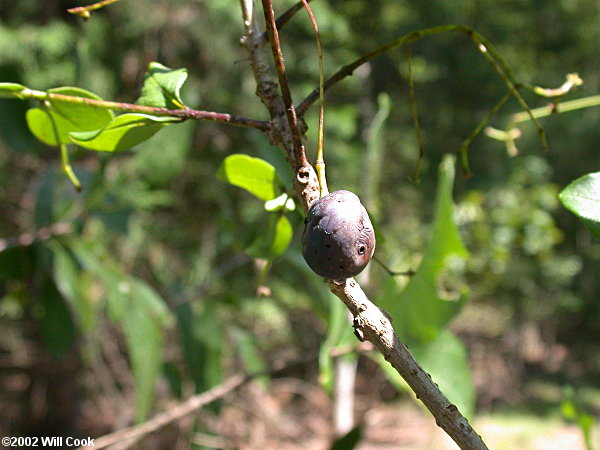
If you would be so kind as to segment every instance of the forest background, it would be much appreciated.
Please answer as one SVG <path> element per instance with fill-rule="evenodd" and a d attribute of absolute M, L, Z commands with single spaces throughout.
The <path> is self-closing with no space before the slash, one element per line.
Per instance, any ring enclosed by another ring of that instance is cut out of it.
<path fill-rule="evenodd" d="M 291 244 L 276 255 L 264 249 L 263 234 L 274 214 L 252 195 L 223 181 L 222 162 L 235 152 L 260 157 L 275 167 L 286 191 L 292 174 L 282 154 L 259 131 L 203 121 L 190 121 L 167 127 L 131 151 L 109 154 L 72 148 L 71 160 L 84 189 L 78 194 L 61 171 L 59 150 L 39 143 L 26 127 L 27 101 L 0 99 L 0 293 L 0 434 L 98 436 L 145 419 L 179 401 L 221 383 L 228 375 L 286 366 L 285 370 L 249 384 L 191 421 L 170 426 L 147 442 L 222 443 L 252 443 L 260 448 L 285 443 L 313 445 L 311 439 L 334 440 L 334 361 L 323 356 L 355 344 L 336 299 L 299 257 L 303 214 L 288 210 Z M 436 337 L 412 336 L 427 360 L 427 347 L 439 352 L 437 371 L 460 387 L 455 394 L 468 413 L 495 423 L 527 423 L 527 443 L 563 423 L 577 423 L 588 446 L 600 444 L 589 432 L 600 411 L 600 244 L 580 221 L 561 205 L 557 194 L 573 180 L 599 167 L 599 107 L 540 118 L 550 146 L 545 151 L 531 122 L 519 124 L 518 154 L 510 156 L 504 143 L 481 134 L 469 146 L 471 176 L 463 178 L 459 159 L 454 187 L 455 220 L 469 256 L 451 272 L 468 288 L 468 300 L 434 336 L 459 336 L 450 350 L 432 344 Z M 378 258 L 397 271 L 417 271 L 431 237 L 439 167 L 447 153 L 457 153 L 463 141 L 505 94 L 506 85 L 466 35 L 447 32 L 419 40 L 410 49 L 402 48 L 375 58 L 329 92 L 326 101 L 326 156 L 330 189 L 349 189 L 360 195 L 378 226 Z M 0 4 L 0 80 L 43 90 L 59 86 L 79 86 L 107 99 L 133 103 L 138 97 L 150 62 L 189 71 L 180 93 L 188 106 L 266 120 L 244 50 L 238 45 L 243 31 L 239 1 L 122 1 L 99 12 L 86 22 L 66 12 L 75 2 L 22 0 Z M 322 35 L 326 76 L 362 55 L 409 32 L 438 25 L 466 24 L 490 40 L 520 80 L 546 87 L 560 87 L 568 73 L 577 73 L 585 82 L 564 100 L 597 95 L 600 82 L 600 3 L 585 1 L 317 1 L 312 2 Z M 432 444 L 405 430 L 391 438 L 368 422 L 372 411 L 402 411 L 414 404 L 404 389 L 381 370 L 376 358 L 360 352 L 344 356 L 358 365 L 355 412 L 365 442 L 425 447 Z M 282 31 L 285 60 L 295 100 L 302 100 L 319 82 L 314 32 L 302 11 Z M 411 277 L 392 276 L 373 262 L 361 281 L 376 302 L 394 301 Z M 409 71 L 412 77 L 425 157 L 420 161 L 410 99 Z M 489 124 L 502 130 L 521 106 L 511 98 Z M 290 418 L 273 429 L 251 410 L 263 402 L 272 416 Z M 306 114 L 308 151 L 316 150 L 316 111 L 314 107 Z M 546 106 L 550 100 L 522 91 L 531 108 Z M 294 2 L 282 0 L 274 5 L 281 13 Z M 470 369 L 454 374 L 465 358 Z"/>

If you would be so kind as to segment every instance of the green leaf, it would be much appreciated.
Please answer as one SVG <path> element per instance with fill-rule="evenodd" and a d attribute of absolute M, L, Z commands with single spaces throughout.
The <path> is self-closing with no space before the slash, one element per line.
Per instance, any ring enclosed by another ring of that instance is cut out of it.
<path fill-rule="evenodd" d="M 462 242 L 453 217 L 452 188 L 454 179 L 454 156 L 447 155 L 440 166 L 436 204 L 436 210 L 431 239 L 425 252 L 421 265 L 404 290 L 398 284 L 400 280 L 391 277 L 386 281 L 379 297 L 378 304 L 393 317 L 397 330 L 404 340 L 411 344 L 432 341 L 437 335 L 460 310 L 466 299 L 467 288 L 463 286 L 457 269 L 462 268 L 462 263 L 469 254 Z"/>
<path fill-rule="evenodd" d="M 42 309 L 41 326 L 44 337 L 49 350 L 55 357 L 60 357 L 66 353 L 74 343 L 76 332 L 74 324 L 71 316 L 63 298 L 57 288 L 51 279 L 47 278 L 42 289 Z"/>
<path fill-rule="evenodd" d="M 411 347 L 413 354 L 423 369 L 429 373 L 449 400 L 456 405 L 463 415 L 469 418 L 473 417 L 475 404 L 475 390 L 473 384 L 466 350 L 464 345 L 453 333 L 446 329 L 439 333 L 436 339 L 428 344 L 421 346 Z"/>
<path fill-rule="evenodd" d="M 330 352 L 336 347 L 353 345 L 356 341 L 350 321 L 347 308 L 344 305 L 334 294 L 330 293 L 327 296 L 329 303 L 329 312 L 327 326 L 327 335 L 319 350 L 319 380 L 321 384 L 328 392 L 332 392 L 334 379 L 333 368 L 333 358 Z M 350 359 L 357 359 L 356 353 L 350 353 L 344 356 Z"/>
<path fill-rule="evenodd" d="M 46 100 L 42 107 L 30 109 L 26 115 L 27 124 L 31 132 L 41 141 L 49 145 L 55 146 L 71 142 L 69 137 L 69 133 L 95 130 L 103 127 L 113 119 L 113 113 L 109 110 L 88 105 L 84 103 L 72 103 L 56 100 Z M 90 92 L 79 88 L 69 87 L 62 87 L 51 89 L 47 92 L 99 100 L 101 98 Z"/>
<path fill-rule="evenodd" d="M 16 83 L 4 82 L 0 82 L 0 96 L 6 96 L 7 93 L 11 97 L 24 98 L 18 93 L 28 88 L 20 84 Z"/>
<path fill-rule="evenodd" d="M 236 154 L 226 157 L 216 173 L 218 178 L 231 184 L 242 188 L 264 201 L 271 200 L 279 196 L 282 192 L 282 183 L 278 176 L 274 167 L 266 161 L 243 154 Z"/>
<path fill-rule="evenodd" d="M 136 413 L 135 415 L 137 424 L 143 421 L 148 417 L 151 410 L 154 398 L 156 383 L 162 367 L 162 352 L 164 345 L 164 333 L 160 323 L 151 313 L 146 302 L 155 300 L 144 297 L 150 292 L 144 289 L 135 289 L 126 314 L 124 315 L 122 325 L 129 354 L 135 382 Z"/>
<path fill-rule="evenodd" d="M 266 368 L 265 362 L 261 356 L 256 343 L 256 338 L 252 336 L 249 332 L 236 326 L 232 331 L 233 343 L 242 362 L 246 371 L 250 373 L 255 373 L 264 371 Z M 266 388 L 267 377 L 261 377 L 260 381 Z"/>
<path fill-rule="evenodd" d="M 157 62 L 151 62 L 145 75 L 145 78 L 140 97 L 136 102 L 137 104 L 156 107 L 162 107 L 170 109 L 184 109 L 185 106 L 180 96 L 180 90 L 187 78 L 187 69 L 181 69 L 173 70 Z"/>
<path fill-rule="evenodd" d="M 151 410 L 155 394 L 155 387 L 162 368 L 165 329 L 171 324 L 171 315 L 163 300 L 152 287 L 143 281 L 121 272 L 118 266 L 101 245 L 70 239 L 69 248 L 74 254 L 84 269 L 100 279 L 104 285 L 109 316 L 123 331 L 135 382 L 136 414 L 136 421 L 140 422 L 147 418 Z"/>
<path fill-rule="evenodd" d="M 574 181 L 565 188 L 559 195 L 560 200 L 566 208 L 580 218 L 589 229 L 595 237 L 600 238 L 600 172 L 595 172 L 583 176 Z"/>
<path fill-rule="evenodd" d="M 293 227 L 287 218 L 283 215 L 271 215 L 267 226 L 251 244 L 246 250 L 247 254 L 254 258 L 273 259 L 283 253 L 288 247 L 291 241 L 293 233 Z"/>
<path fill-rule="evenodd" d="M 81 146 L 92 150 L 112 152 L 124 151 L 150 138 L 163 127 L 171 123 L 179 122 L 180 119 L 168 117 L 160 117 L 133 113 L 121 114 L 104 128 L 87 132 L 76 132 L 70 133 L 71 140 Z"/>
<path fill-rule="evenodd" d="M 449 400 L 456 405 L 460 412 L 467 418 L 472 418 L 475 410 L 475 393 L 466 349 L 463 343 L 449 330 L 445 329 L 439 333 L 435 340 L 425 344 L 418 344 L 410 346 L 412 354 L 425 371 L 430 374 L 432 378 Z M 406 382 L 381 354 L 370 355 L 380 366 L 387 378 L 398 390 L 413 393 Z"/>
<path fill-rule="evenodd" d="M 69 305 L 73 314 L 75 319 L 82 331 L 87 332 L 91 331 L 95 326 L 97 322 L 97 310 L 99 305 L 88 295 L 86 287 L 82 285 L 82 272 L 75 258 L 66 248 L 56 241 L 52 240 L 47 245 L 52 251 L 54 256 L 53 269 L 53 275 L 54 281 L 58 289 Z"/>
<path fill-rule="evenodd" d="M 295 203 L 293 198 L 289 197 L 287 193 L 284 193 L 279 196 L 271 200 L 265 202 L 264 207 L 266 211 L 273 212 L 280 211 L 283 207 L 287 211 L 291 211 L 295 210 Z"/>

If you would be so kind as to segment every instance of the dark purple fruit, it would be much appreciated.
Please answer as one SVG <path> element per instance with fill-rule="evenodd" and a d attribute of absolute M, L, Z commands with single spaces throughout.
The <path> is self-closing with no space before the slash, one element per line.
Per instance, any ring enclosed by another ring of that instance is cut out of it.
<path fill-rule="evenodd" d="M 372 258 L 375 248 L 375 236 L 372 224 L 367 212 L 355 194 L 345 190 L 340 190 L 331 193 L 314 202 L 308 212 L 305 222 L 302 251 L 305 260 L 313 271 L 324 278 L 339 280 L 355 276 L 363 270 Z"/>

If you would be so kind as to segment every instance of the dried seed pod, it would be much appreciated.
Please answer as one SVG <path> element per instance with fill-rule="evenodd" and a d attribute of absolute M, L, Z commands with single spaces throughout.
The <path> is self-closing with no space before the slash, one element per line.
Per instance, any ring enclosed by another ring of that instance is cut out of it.
<path fill-rule="evenodd" d="M 372 224 L 367 212 L 355 194 L 345 190 L 339 190 L 326 195 L 313 203 L 306 217 L 302 250 L 304 258 L 313 271 L 324 278 L 339 280 L 355 276 L 363 270 L 372 258 L 375 248 L 375 236 Z"/>

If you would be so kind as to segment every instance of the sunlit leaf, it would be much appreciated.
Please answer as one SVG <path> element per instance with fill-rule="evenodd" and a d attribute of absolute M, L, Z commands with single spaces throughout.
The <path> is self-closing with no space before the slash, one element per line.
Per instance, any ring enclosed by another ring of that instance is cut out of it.
<path fill-rule="evenodd" d="M 183 68 L 174 70 L 164 66 L 157 62 L 151 62 L 145 75 L 145 78 L 140 97 L 136 102 L 137 104 L 156 107 L 162 107 L 170 109 L 184 109 L 185 107 L 180 95 L 180 90 L 187 78 L 187 70 Z"/>
<path fill-rule="evenodd" d="M 4 82 L 0 82 L 0 96 L 5 96 L 2 94 L 8 94 L 13 97 L 22 98 L 18 93 L 27 88 L 20 84 L 16 83 Z"/>
<path fill-rule="evenodd" d="M 168 117 L 159 117 L 142 114 L 130 113 L 120 115 L 105 127 L 101 129 L 87 132 L 78 132 L 70 133 L 71 140 L 81 146 L 89 149 L 98 151 L 117 152 L 126 150 L 150 138 L 163 127 L 171 123 L 178 122 L 179 119 Z"/>
<path fill-rule="evenodd" d="M 295 203 L 293 199 L 286 194 L 288 193 L 284 193 L 279 196 L 271 200 L 265 202 L 264 207 L 266 211 L 273 212 L 281 210 L 283 207 L 287 211 L 291 211 L 295 210 Z"/>
<path fill-rule="evenodd" d="M 274 167 L 266 161 L 243 154 L 235 154 L 227 157 L 220 166 L 217 173 L 218 178 L 231 184 L 242 188 L 264 201 L 271 200 L 279 196 L 282 192 L 282 183 L 278 176 Z"/>
<path fill-rule="evenodd" d="M 55 146 L 71 142 L 69 133 L 95 130 L 103 127 L 113 119 L 113 113 L 109 110 L 88 105 L 84 103 L 72 103 L 56 100 L 46 100 L 43 106 L 28 110 L 26 118 L 29 129 L 39 140 L 49 145 Z M 69 87 L 60 87 L 47 91 L 53 93 L 99 100 L 101 98 L 90 92 L 79 88 Z"/>
<path fill-rule="evenodd" d="M 595 172 L 583 176 L 574 181 L 565 188 L 559 195 L 560 200 L 566 208 L 580 218 L 597 238 L 600 238 L 600 172 Z"/>
<path fill-rule="evenodd" d="M 267 226 L 250 245 L 246 250 L 247 254 L 254 258 L 273 259 L 283 253 L 288 247 L 291 241 L 293 233 L 293 227 L 287 218 L 283 215 L 272 214 L 269 218 L 269 222 Z"/>
<path fill-rule="evenodd" d="M 408 342 L 425 342 L 435 339 L 440 330 L 457 314 L 466 299 L 466 287 L 462 286 L 459 274 L 454 269 L 469 255 L 462 242 L 453 217 L 452 188 L 454 180 L 454 156 L 446 156 L 440 167 L 436 203 L 436 211 L 431 238 L 420 266 L 406 287 L 402 290 L 398 279 L 390 277 L 384 284 L 378 302 L 392 317 L 400 335 Z"/>

